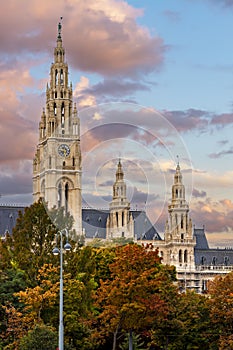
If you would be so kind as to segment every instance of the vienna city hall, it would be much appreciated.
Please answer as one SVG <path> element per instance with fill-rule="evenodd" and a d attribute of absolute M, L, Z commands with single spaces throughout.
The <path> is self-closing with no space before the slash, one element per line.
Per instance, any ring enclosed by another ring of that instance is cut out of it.
<path fill-rule="evenodd" d="M 150 221 L 145 210 L 132 210 L 131 205 L 127 198 L 127 188 L 124 176 L 124 159 L 117 161 L 111 201 L 108 210 L 100 210 L 96 208 L 82 208 L 82 163 L 80 131 L 80 122 L 78 112 L 73 99 L 72 85 L 69 81 L 69 68 L 65 60 L 65 51 L 62 40 L 61 24 L 59 24 L 56 44 L 53 61 L 50 70 L 50 80 L 46 88 L 46 100 L 39 124 L 39 138 L 33 162 L 33 202 L 43 198 L 49 209 L 63 207 L 66 213 L 70 213 L 74 220 L 73 228 L 77 234 L 81 232 L 85 245 L 96 239 L 103 243 L 119 238 L 130 240 L 138 244 L 150 244 L 154 249 L 158 249 L 163 264 L 175 265 L 176 269 L 178 282 L 181 290 L 191 289 L 201 293 L 206 290 L 207 282 L 219 274 L 224 275 L 233 269 L 233 249 L 210 249 L 208 243 L 204 229 L 195 227 L 189 214 L 189 206 L 185 194 L 185 180 L 182 176 L 182 166 L 178 162 L 174 173 L 173 184 L 170 189 L 171 199 L 167 209 L 167 219 L 164 225 L 164 233 L 160 235 Z M 11 233 L 16 221 L 18 211 L 25 208 L 7 205 L 0 208 L 0 233 L 3 238 L 7 231 Z"/>

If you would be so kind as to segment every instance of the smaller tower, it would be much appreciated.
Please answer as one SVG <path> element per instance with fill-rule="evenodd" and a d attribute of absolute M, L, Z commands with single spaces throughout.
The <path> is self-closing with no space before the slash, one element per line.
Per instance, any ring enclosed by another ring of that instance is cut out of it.
<path fill-rule="evenodd" d="M 168 264 L 175 265 L 177 268 L 194 269 L 195 265 L 194 260 L 194 252 L 195 240 L 193 236 L 192 221 L 189 217 L 189 206 L 185 198 L 185 187 L 182 182 L 182 176 L 179 163 L 178 162 L 176 169 L 174 177 L 174 182 L 172 188 L 172 197 L 171 202 L 168 206 L 168 218 L 166 222 L 165 229 L 165 242 L 167 249 L 167 254 L 164 262 Z"/>
<path fill-rule="evenodd" d="M 110 204 L 110 213 L 107 220 L 106 229 L 106 239 L 121 238 L 119 237 L 126 238 L 134 238 L 134 226 L 132 214 L 130 212 L 130 204 L 127 199 L 126 194 L 126 185 L 124 181 L 124 173 L 123 173 L 121 161 L 119 160 L 116 173 L 116 179 L 113 186 L 113 196 L 112 201 Z"/>

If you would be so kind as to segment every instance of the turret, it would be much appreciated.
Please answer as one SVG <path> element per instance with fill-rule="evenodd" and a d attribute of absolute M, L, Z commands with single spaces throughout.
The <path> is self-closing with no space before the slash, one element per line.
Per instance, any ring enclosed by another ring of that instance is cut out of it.
<path fill-rule="evenodd" d="M 109 216 L 107 220 L 107 239 L 118 238 L 120 237 L 131 238 L 133 239 L 134 235 L 134 225 L 132 215 L 130 212 L 130 204 L 126 196 L 126 185 L 124 179 L 124 173 L 122 167 L 120 159 L 117 166 L 115 181 L 113 185 L 113 196 L 112 200 L 110 204 L 110 212 Z"/>

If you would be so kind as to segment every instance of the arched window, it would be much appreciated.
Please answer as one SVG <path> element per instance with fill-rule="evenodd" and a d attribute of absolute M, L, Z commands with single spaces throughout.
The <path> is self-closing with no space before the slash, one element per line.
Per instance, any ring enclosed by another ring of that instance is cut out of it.
<path fill-rule="evenodd" d="M 182 263 L 182 250 L 179 250 L 179 263 Z"/>
<path fill-rule="evenodd" d="M 61 183 L 59 183 L 58 190 L 58 207 L 61 207 L 62 199 L 62 187 Z"/>
<path fill-rule="evenodd" d="M 229 263 L 229 258 L 230 257 L 226 256 L 224 258 L 224 264 L 226 267 Z"/>
<path fill-rule="evenodd" d="M 183 229 L 183 214 L 181 214 L 181 229 Z"/>
<path fill-rule="evenodd" d="M 65 188 L 65 211 L 67 214 L 68 210 L 68 201 L 69 197 L 68 199 L 69 191 L 69 187 L 68 183 L 66 183 Z"/>
<path fill-rule="evenodd" d="M 60 77 L 60 81 L 63 86 L 64 79 L 63 74 L 63 69 L 61 69 Z"/>
<path fill-rule="evenodd" d="M 55 73 L 55 85 L 57 85 L 58 79 L 57 80 L 58 76 L 58 72 L 56 68 Z"/>
<path fill-rule="evenodd" d="M 217 258 L 214 256 L 212 260 L 212 264 L 215 266 L 217 263 Z"/>
<path fill-rule="evenodd" d="M 184 252 L 184 263 L 187 263 L 188 261 L 188 253 L 186 249 Z"/>
<path fill-rule="evenodd" d="M 184 238 L 184 234 L 182 232 L 181 234 L 181 240 L 185 239 Z"/>
<path fill-rule="evenodd" d="M 116 220 L 117 226 L 119 226 L 118 223 L 118 212 L 116 212 Z"/>
<path fill-rule="evenodd" d="M 55 102 L 53 106 L 54 113 L 55 117 L 57 113 L 57 107 Z"/>
<path fill-rule="evenodd" d="M 204 265 L 205 263 L 206 259 L 203 255 L 201 258 L 201 265 Z"/>

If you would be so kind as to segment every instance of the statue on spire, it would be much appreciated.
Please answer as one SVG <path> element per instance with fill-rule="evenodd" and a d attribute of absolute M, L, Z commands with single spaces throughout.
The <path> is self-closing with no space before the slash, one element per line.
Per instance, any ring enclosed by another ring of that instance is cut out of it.
<path fill-rule="evenodd" d="M 63 18 L 64 17 L 60 17 L 60 22 L 58 24 L 58 38 L 61 38 L 61 34 L 62 26 L 61 22 Z"/>

